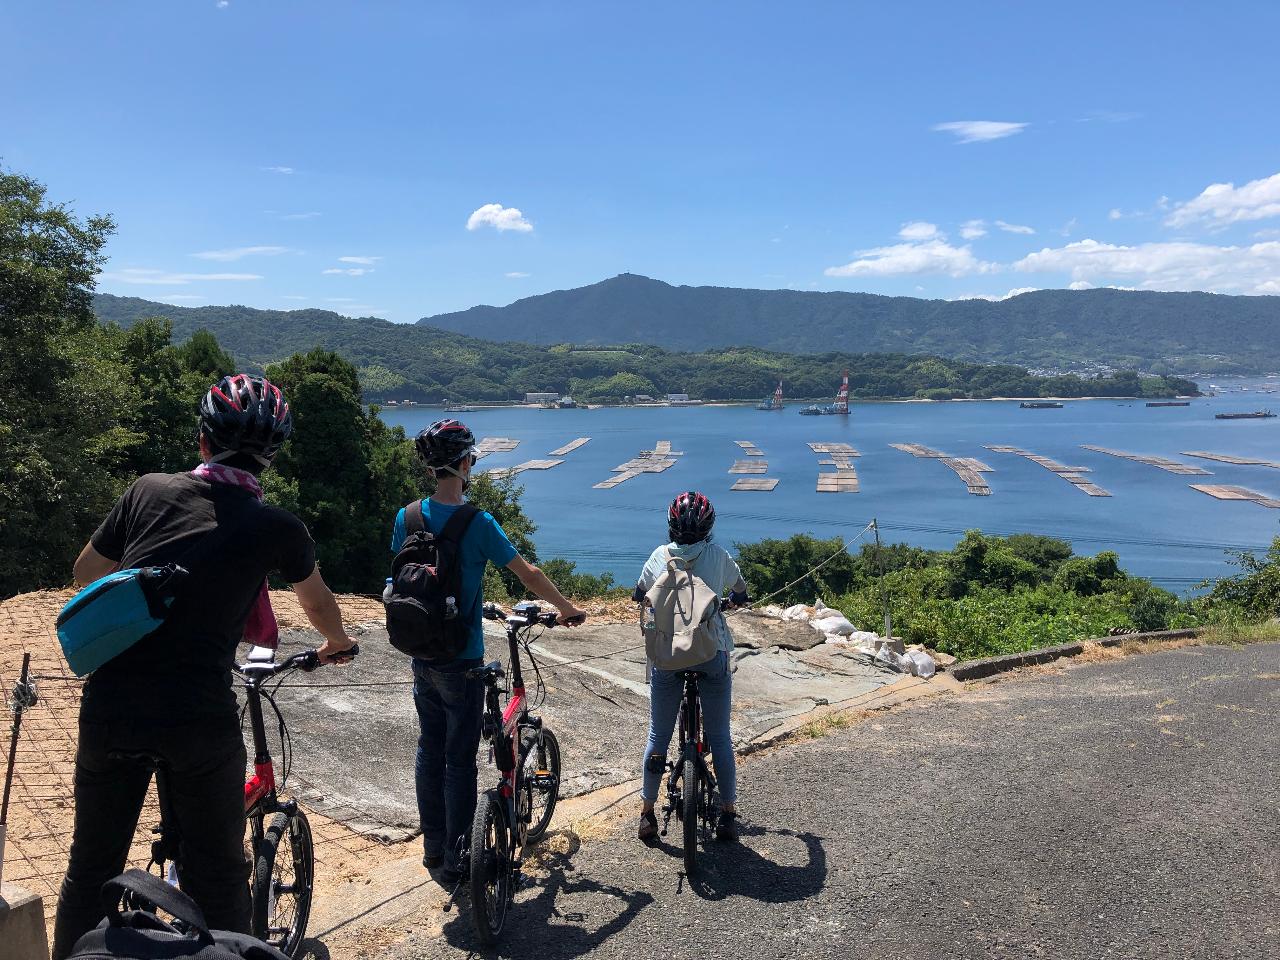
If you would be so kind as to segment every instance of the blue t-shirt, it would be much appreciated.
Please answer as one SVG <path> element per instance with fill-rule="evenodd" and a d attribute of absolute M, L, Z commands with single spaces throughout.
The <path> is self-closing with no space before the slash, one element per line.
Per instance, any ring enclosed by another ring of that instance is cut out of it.
<path fill-rule="evenodd" d="M 461 594 L 458 604 L 470 619 L 470 639 L 459 659 L 480 659 L 484 654 L 481 594 L 486 563 L 490 562 L 499 567 L 506 567 L 518 553 L 497 521 L 488 512 L 481 512 L 472 519 L 460 544 L 461 566 Z M 432 534 L 439 534 L 459 506 L 442 504 L 427 498 L 423 503 L 423 516 L 426 527 Z M 401 508 L 395 519 L 391 541 L 392 554 L 397 553 L 406 538 L 405 509 Z"/>

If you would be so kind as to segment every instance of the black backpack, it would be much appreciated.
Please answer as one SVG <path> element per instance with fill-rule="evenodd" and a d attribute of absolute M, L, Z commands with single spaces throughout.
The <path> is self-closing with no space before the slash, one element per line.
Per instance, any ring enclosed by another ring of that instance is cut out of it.
<path fill-rule="evenodd" d="M 392 564 L 391 581 L 383 595 L 387 629 L 391 644 L 403 653 L 432 662 L 445 662 L 455 659 L 465 648 L 470 636 L 470 611 L 461 609 L 461 567 L 460 544 L 471 522 L 479 510 L 471 504 L 463 504 L 454 512 L 437 536 L 426 529 L 423 513 L 423 502 L 419 499 L 405 508 L 406 537 Z"/>
<path fill-rule="evenodd" d="M 103 885 L 101 897 L 106 918 L 97 928 L 86 933 L 76 943 L 67 960 L 204 960 L 289 960 L 284 953 L 246 934 L 210 930 L 200 907 L 187 895 L 157 876 L 138 869 L 131 869 Z M 143 901 L 163 910 L 175 919 L 177 925 L 162 920 L 155 913 L 140 909 L 121 909 L 121 900 L 126 897 L 133 902 Z"/>

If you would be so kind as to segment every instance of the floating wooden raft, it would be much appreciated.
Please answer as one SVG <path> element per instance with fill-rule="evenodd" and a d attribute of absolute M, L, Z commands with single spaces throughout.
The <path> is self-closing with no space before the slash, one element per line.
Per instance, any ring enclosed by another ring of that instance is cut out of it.
<path fill-rule="evenodd" d="M 1201 451 L 1184 451 L 1183 455 L 1201 458 L 1236 465 L 1254 465 L 1267 467 L 1280 470 L 1280 463 L 1261 459 L 1224 454 L 1219 454 Z"/>
<path fill-rule="evenodd" d="M 1154 455 L 1144 455 L 1121 451 L 1090 444 L 1082 444 L 1082 448 L 1116 457 L 1150 465 L 1169 472 L 1180 475 L 1212 475 L 1212 472 L 1197 466 Z"/>
<path fill-rule="evenodd" d="M 1264 494 L 1238 486 L 1207 484 L 1190 484 L 1191 488 L 1221 500 L 1235 500 L 1252 502 L 1267 508 L 1280 509 L 1280 499 L 1271 498 Z"/>
<path fill-rule="evenodd" d="M 768 461 L 756 460 L 737 460 L 729 470 L 729 474 L 766 474 L 768 467 Z"/>
<path fill-rule="evenodd" d="M 855 493 L 859 491 L 860 485 L 853 459 L 861 456 L 858 450 L 846 443 L 812 443 L 808 444 L 815 453 L 827 455 L 818 461 L 820 466 L 831 466 L 835 468 L 834 472 L 819 472 L 815 492 L 842 493 Z"/>
<path fill-rule="evenodd" d="M 1099 497 L 1110 497 L 1110 493 L 1082 475 L 1091 472 L 1091 468 L 1084 466 L 1067 466 L 1051 459 L 1014 446 L 987 444 L 986 448 L 994 452 L 1011 454 L 1023 457 L 1036 463 L 1054 473 L 1088 495 Z"/>
<path fill-rule="evenodd" d="M 958 475 L 965 483 L 970 495 L 987 496 L 991 495 L 991 490 L 982 474 L 994 472 L 994 468 L 975 458 L 958 458 L 920 444 L 894 443 L 889 445 L 918 458 L 939 460 Z"/>
<path fill-rule="evenodd" d="M 652 450 L 642 450 L 639 456 L 612 469 L 615 475 L 593 486 L 598 489 L 609 489 L 644 473 L 660 473 L 675 465 L 678 457 L 683 456 L 683 452 L 672 451 L 670 441 L 659 441 Z"/>
<path fill-rule="evenodd" d="M 488 476 L 495 477 L 512 476 L 528 470 L 548 470 L 566 462 L 562 459 L 540 459 L 525 462 L 514 466 L 502 468 L 495 468 L 485 471 Z"/>
<path fill-rule="evenodd" d="M 765 492 L 772 491 L 779 483 L 778 478 L 756 477 L 745 477 L 734 482 L 730 489 L 734 491 L 758 491 Z"/>
<path fill-rule="evenodd" d="M 496 437 L 486 437 L 481 439 L 474 449 L 477 460 L 481 459 L 493 453 L 511 452 L 519 445 L 520 441 L 515 439 Z"/>
<path fill-rule="evenodd" d="M 557 457 L 565 456 L 589 442 L 591 438 L 587 437 L 580 437 L 563 446 L 556 449 L 550 452 L 548 456 Z"/>
<path fill-rule="evenodd" d="M 743 451 L 748 456 L 764 457 L 763 451 L 758 448 L 752 441 L 734 441 Z"/>

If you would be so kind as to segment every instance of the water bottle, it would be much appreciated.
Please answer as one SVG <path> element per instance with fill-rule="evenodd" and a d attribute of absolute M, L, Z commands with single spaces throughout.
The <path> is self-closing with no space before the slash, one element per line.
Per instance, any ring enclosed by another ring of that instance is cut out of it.
<path fill-rule="evenodd" d="M 445 599 L 445 619 L 450 620 L 456 618 L 458 614 L 458 610 L 456 598 L 448 595 Z"/>
<path fill-rule="evenodd" d="M 385 581 L 385 585 L 382 597 L 384 604 L 389 603 L 392 597 L 393 591 L 393 580 L 389 576 Z"/>

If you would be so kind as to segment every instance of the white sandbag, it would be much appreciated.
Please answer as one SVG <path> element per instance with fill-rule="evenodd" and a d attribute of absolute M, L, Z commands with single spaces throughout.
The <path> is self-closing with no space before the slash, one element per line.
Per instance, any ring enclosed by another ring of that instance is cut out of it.
<path fill-rule="evenodd" d="M 926 679 L 936 675 L 936 664 L 931 656 L 919 649 L 906 654 L 906 658 L 911 664 L 911 673 L 915 676 Z"/>
<path fill-rule="evenodd" d="M 856 630 L 848 635 L 848 640 L 861 646 L 873 649 L 876 642 L 880 639 L 879 635 L 873 632 Z"/>
<path fill-rule="evenodd" d="M 875 653 L 875 662 L 899 672 L 909 673 L 911 669 L 911 661 L 899 654 L 886 644 Z"/>
<path fill-rule="evenodd" d="M 849 641 L 848 637 L 837 633 L 829 633 L 825 635 L 824 644 L 833 645 L 848 645 Z"/>
<path fill-rule="evenodd" d="M 815 616 L 825 610 L 829 609 L 820 598 L 815 600 L 813 607 L 815 612 Z"/>
<path fill-rule="evenodd" d="M 844 636 L 848 636 L 855 632 L 855 627 L 848 619 L 838 612 L 827 611 L 830 615 L 820 619 L 815 618 L 811 623 L 814 628 L 825 634 L 835 633 Z"/>
<path fill-rule="evenodd" d="M 780 619 L 784 618 L 785 609 L 775 604 L 769 604 L 760 610 L 760 613 L 771 618 Z"/>
<path fill-rule="evenodd" d="M 783 610 L 782 618 L 786 620 L 810 620 L 813 613 L 813 609 L 802 604 L 797 604 Z"/>

